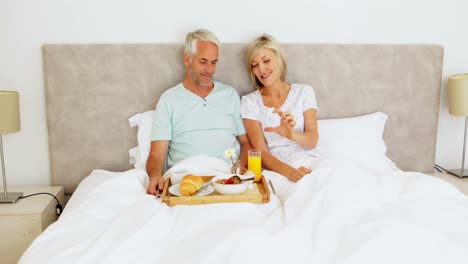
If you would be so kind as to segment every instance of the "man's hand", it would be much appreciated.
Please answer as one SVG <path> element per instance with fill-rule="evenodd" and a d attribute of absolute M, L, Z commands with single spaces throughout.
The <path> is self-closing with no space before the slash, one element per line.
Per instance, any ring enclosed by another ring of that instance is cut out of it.
<path fill-rule="evenodd" d="M 293 115 L 289 112 L 284 112 L 280 109 L 275 109 L 272 113 L 277 113 L 280 117 L 281 119 L 280 124 L 276 127 L 268 127 L 264 128 L 264 131 L 269 132 L 274 132 L 282 136 L 287 138 L 291 138 L 291 135 L 294 131 L 294 127 L 295 129 L 296 122 Z"/>
<path fill-rule="evenodd" d="M 246 167 L 242 166 L 238 166 L 238 173 L 242 175 L 244 175 L 248 170 Z"/>
<path fill-rule="evenodd" d="M 152 195 L 156 195 L 158 192 L 162 192 L 162 191 L 164 187 L 164 179 L 162 175 L 158 175 L 160 176 L 151 177 L 147 188 L 147 193 Z"/>
<path fill-rule="evenodd" d="M 249 140 L 246 134 L 241 135 L 237 136 L 237 139 L 240 145 L 240 158 L 237 164 L 240 168 L 240 174 L 244 174 L 247 170 L 246 169 L 248 165 L 248 150 L 250 150 L 252 148 Z"/>
<path fill-rule="evenodd" d="M 147 194 L 157 195 L 157 190 L 162 191 L 164 186 L 163 170 L 167 155 L 168 149 L 169 141 L 165 140 L 156 140 L 151 142 L 151 147 L 149 156 L 147 162 L 146 167 L 150 180 L 147 189 Z"/>

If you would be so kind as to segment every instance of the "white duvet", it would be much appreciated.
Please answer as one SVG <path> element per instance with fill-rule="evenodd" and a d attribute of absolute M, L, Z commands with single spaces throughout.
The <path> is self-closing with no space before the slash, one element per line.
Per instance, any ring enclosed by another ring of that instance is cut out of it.
<path fill-rule="evenodd" d="M 169 207 L 145 193 L 148 177 L 143 170 L 131 170 L 120 173 L 96 170 L 81 183 L 59 220 L 50 226 L 33 243 L 23 256 L 19 263 L 258 263 L 468 263 L 468 198 L 451 185 L 435 178 L 419 173 L 396 171 L 377 171 L 345 161 L 326 159 L 314 163 L 305 158 L 297 162 L 314 168 L 313 172 L 295 184 L 287 182 L 283 177 L 270 171 L 264 171 L 264 175 L 273 182 L 277 195 L 272 195 L 269 203 L 259 205 L 246 203 Z M 187 169 L 198 173 L 223 171 L 227 165 L 223 162 L 200 162 L 199 156 L 172 168 L 178 170 Z"/>

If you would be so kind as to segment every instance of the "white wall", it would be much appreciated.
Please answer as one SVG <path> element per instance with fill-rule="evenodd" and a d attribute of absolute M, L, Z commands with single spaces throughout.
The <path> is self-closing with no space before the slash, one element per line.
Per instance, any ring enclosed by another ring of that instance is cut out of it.
<path fill-rule="evenodd" d="M 460 167 L 463 133 L 463 118 L 448 115 L 445 81 L 449 75 L 468 72 L 468 33 L 466 29 L 468 2 L 460 0 L 432 1 L 393 0 L 389 1 L 359 0 L 309 0 L 276 1 L 272 0 L 240 0 L 232 1 L 210 0 L 182 0 L 166 1 L 144 0 L 0 0 L 0 90 L 17 90 L 20 94 L 22 131 L 18 133 L 3 135 L 6 167 L 9 185 L 45 185 L 50 184 L 48 146 L 41 50 L 41 45 L 45 43 L 145 43 L 182 42 L 186 32 L 201 27 L 210 29 L 224 42 L 247 42 L 260 33 L 266 32 L 275 36 L 280 42 L 341 43 L 411 43 L 440 44 L 445 47 L 445 56 L 436 161 L 444 167 Z"/>

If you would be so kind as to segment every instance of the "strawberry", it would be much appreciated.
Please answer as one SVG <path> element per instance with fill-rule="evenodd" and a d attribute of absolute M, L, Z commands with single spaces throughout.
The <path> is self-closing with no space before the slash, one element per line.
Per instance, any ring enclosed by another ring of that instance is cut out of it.
<path fill-rule="evenodd" d="M 228 178 L 226 182 L 226 184 L 233 184 L 234 182 L 232 178 L 233 177 L 229 178 Z"/>

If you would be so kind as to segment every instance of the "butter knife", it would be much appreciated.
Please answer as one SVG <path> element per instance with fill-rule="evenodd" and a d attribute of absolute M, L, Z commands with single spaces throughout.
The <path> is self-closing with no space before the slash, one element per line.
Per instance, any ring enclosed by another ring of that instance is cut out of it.
<path fill-rule="evenodd" d="M 199 190 L 192 195 L 192 196 L 196 196 L 202 191 L 208 187 L 208 186 L 212 184 L 213 180 L 212 182 L 212 179 L 210 180 L 203 185 Z"/>

